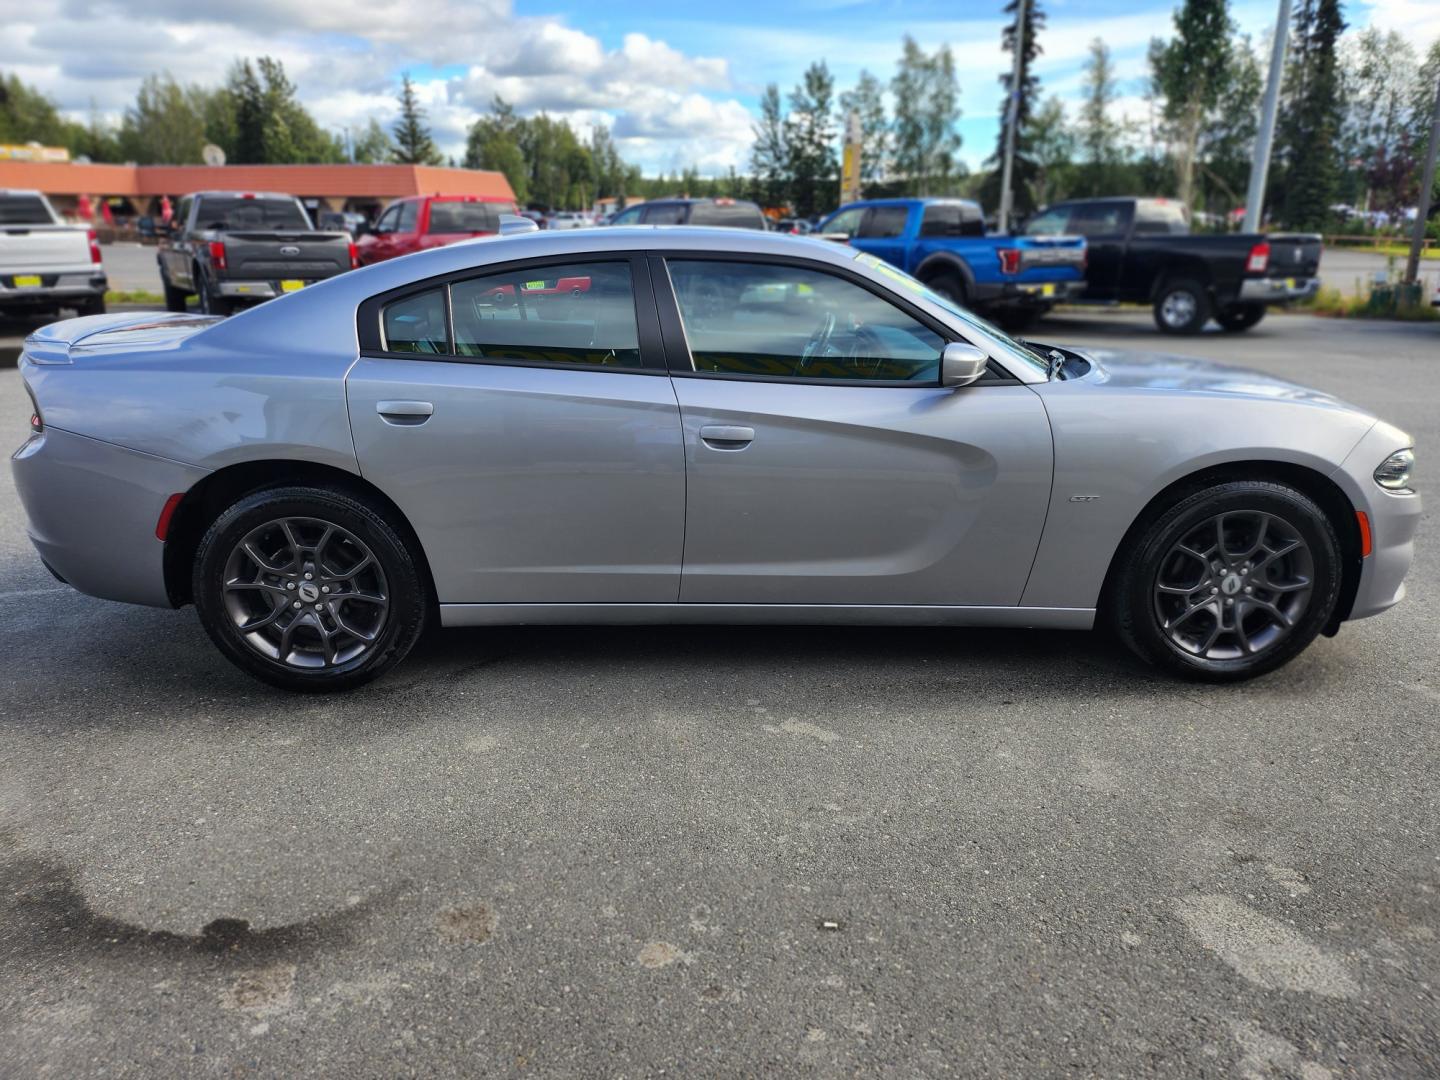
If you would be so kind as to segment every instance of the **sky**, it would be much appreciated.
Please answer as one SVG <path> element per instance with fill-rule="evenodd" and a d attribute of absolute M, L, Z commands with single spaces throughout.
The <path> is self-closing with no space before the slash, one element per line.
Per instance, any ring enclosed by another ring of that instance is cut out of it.
<path fill-rule="evenodd" d="M 184 82 L 219 84 L 235 56 L 273 55 L 283 60 L 304 104 L 329 130 L 358 129 L 374 116 L 388 127 L 395 115 L 394 93 L 402 71 L 415 79 L 440 149 L 459 158 L 467 127 L 498 93 L 527 115 L 543 110 L 587 130 L 597 123 L 611 127 L 624 157 L 651 175 L 696 166 L 707 176 L 747 166 L 757 101 L 770 81 L 787 93 L 812 61 L 823 58 L 836 77 L 837 91 L 853 85 L 862 68 L 889 82 L 906 32 L 929 51 L 947 42 L 955 52 L 961 87 L 961 156 L 973 169 L 992 153 L 998 133 L 999 76 L 1010 64 L 999 48 L 1004 0 L 792 0 L 786 3 L 734 0 L 711 4 L 648 0 L 231 0 L 0 0 L 0 67 L 43 89 L 77 120 L 97 111 L 117 120 L 146 73 L 168 71 Z M 1081 92 L 1081 68 L 1091 40 L 1100 36 L 1110 46 L 1120 82 L 1121 109 L 1138 119 L 1145 111 L 1140 97 L 1148 41 L 1171 33 L 1173 4 L 1151 0 L 1040 0 L 1048 18 L 1036 71 L 1045 94 L 1058 94 L 1072 109 Z M 1440 37 L 1440 0 L 1349 0 L 1344 9 L 1348 24 L 1398 30 L 1421 51 Z M 1274 0 L 1231 0 L 1238 27 L 1259 42 L 1267 41 L 1277 12 Z"/>

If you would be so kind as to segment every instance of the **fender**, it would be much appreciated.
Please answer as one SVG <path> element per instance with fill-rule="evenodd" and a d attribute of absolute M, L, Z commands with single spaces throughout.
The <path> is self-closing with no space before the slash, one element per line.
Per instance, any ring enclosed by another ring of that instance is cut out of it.
<path fill-rule="evenodd" d="M 913 276 L 923 282 L 930 276 L 944 272 L 957 272 L 966 286 L 967 296 L 974 297 L 976 289 L 976 282 L 974 274 L 968 263 L 952 252 L 938 251 L 930 254 L 914 269 Z"/>

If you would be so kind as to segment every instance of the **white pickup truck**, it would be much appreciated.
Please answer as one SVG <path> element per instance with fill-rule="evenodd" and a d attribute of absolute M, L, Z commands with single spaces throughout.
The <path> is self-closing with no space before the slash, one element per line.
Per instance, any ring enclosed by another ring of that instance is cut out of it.
<path fill-rule="evenodd" d="M 0 317 L 29 317 L 56 314 L 61 307 L 72 308 L 80 315 L 104 314 L 107 280 L 94 230 L 65 224 L 40 191 L 0 189 Z"/>

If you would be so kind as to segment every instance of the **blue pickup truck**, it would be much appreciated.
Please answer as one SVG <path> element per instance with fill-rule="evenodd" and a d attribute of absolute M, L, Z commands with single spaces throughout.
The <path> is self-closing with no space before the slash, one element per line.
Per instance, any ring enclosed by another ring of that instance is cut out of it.
<path fill-rule="evenodd" d="M 1079 296 L 1085 289 L 1086 242 L 1082 236 L 987 236 L 980 206 L 973 201 L 935 198 L 873 199 L 844 205 L 822 223 L 817 231 L 831 239 L 842 240 L 909 273 L 936 292 L 1014 328 L 1034 322 L 1057 302 Z"/>

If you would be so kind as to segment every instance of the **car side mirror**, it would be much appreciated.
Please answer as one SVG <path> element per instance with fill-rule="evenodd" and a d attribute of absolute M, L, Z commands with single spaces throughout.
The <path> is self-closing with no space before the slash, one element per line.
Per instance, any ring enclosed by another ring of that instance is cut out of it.
<path fill-rule="evenodd" d="M 941 386 L 952 388 L 962 387 L 975 382 L 984 374 L 989 358 L 985 351 L 971 344 L 962 342 L 953 342 L 946 345 L 942 353 L 941 364 Z"/>

